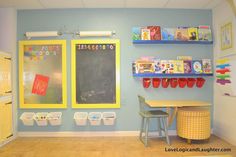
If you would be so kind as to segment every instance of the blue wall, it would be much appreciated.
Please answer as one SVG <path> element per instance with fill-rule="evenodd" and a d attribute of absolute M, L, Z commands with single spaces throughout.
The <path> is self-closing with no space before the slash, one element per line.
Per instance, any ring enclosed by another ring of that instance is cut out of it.
<path fill-rule="evenodd" d="M 90 109 L 88 110 L 84 109 L 81 111 L 115 111 L 117 114 L 117 121 L 115 126 L 102 126 L 96 127 L 92 126 L 80 127 L 75 126 L 73 119 L 74 112 L 82 110 L 76 109 L 71 109 L 71 70 L 70 59 L 71 53 L 70 44 L 71 36 L 63 36 L 58 39 L 67 39 L 67 54 L 68 98 L 68 109 L 56 110 L 51 109 L 47 110 L 34 110 L 18 109 L 19 115 L 26 111 L 31 111 L 35 112 L 44 111 L 63 111 L 63 124 L 59 127 L 36 127 L 26 127 L 19 121 L 18 131 L 56 131 L 101 130 L 132 131 L 139 130 L 140 120 L 138 113 L 138 104 L 137 95 L 140 94 L 144 96 L 148 99 L 192 99 L 203 100 L 213 102 L 213 78 L 207 78 L 207 84 L 201 89 L 196 88 L 190 89 L 186 88 L 182 89 L 173 89 L 169 88 L 165 89 L 160 88 L 156 89 L 151 88 L 147 89 L 142 88 L 141 79 L 136 79 L 132 77 L 132 71 L 131 62 L 142 56 L 156 56 L 162 59 L 176 59 L 176 56 L 183 55 L 191 55 L 194 59 L 213 58 L 213 50 L 212 45 L 154 45 L 132 45 L 131 32 L 132 27 L 137 26 L 159 25 L 165 27 L 189 26 L 208 25 L 212 25 L 212 13 L 208 10 L 188 10 L 166 9 L 64 9 L 57 9 L 55 10 L 26 10 L 18 11 L 18 20 L 17 24 L 18 32 L 18 40 L 22 40 L 25 39 L 23 34 L 28 31 L 42 31 L 59 30 L 65 28 L 72 31 L 81 30 L 87 30 L 91 31 L 95 30 L 115 30 L 117 34 L 116 38 L 120 39 L 121 43 L 121 108 L 108 110 L 102 109 Z M 175 129 L 175 125 L 174 123 L 170 129 Z M 155 129 L 153 121 L 152 127 Z"/>

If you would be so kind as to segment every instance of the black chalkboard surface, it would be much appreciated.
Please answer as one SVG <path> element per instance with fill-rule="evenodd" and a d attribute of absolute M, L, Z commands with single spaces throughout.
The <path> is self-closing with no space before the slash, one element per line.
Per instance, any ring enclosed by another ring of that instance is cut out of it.
<path fill-rule="evenodd" d="M 76 47 L 76 104 L 112 104 L 116 103 L 116 44 L 77 44 Z"/>

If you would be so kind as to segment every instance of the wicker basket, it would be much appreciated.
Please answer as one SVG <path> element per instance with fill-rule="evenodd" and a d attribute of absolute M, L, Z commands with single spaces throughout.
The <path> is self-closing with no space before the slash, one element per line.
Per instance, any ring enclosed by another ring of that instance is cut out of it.
<path fill-rule="evenodd" d="M 178 110 L 177 117 L 177 135 L 183 138 L 194 140 L 199 140 L 208 139 L 210 136 L 210 113 L 209 109 L 203 108 L 181 108 Z"/>

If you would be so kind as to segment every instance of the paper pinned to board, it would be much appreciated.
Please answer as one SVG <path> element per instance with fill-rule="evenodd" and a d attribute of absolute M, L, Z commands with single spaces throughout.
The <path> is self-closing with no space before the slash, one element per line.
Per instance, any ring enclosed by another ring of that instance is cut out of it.
<path fill-rule="evenodd" d="M 40 75 L 41 74 L 36 74 L 33 85 L 32 92 L 33 94 L 42 95 L 40 96 L 45 96 L 47 91 L 48 86 L 49 78 L 48 76 Z"/>

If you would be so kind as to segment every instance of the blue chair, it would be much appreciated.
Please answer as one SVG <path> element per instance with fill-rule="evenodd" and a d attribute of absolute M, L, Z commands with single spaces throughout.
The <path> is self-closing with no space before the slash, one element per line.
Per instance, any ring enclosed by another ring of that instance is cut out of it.
<path fill-rule="evenodd" d="M 169 146 L 170 142 L 168 134 L 167 121 L 168 115 L 166 112 L 159 110 L 152 110 L 150 111 L 145 109 L 145 105 L 146 107 L 147 105 L 145 101 L 145 98 L 139 95 L 138 94 L 139 104 L 140 109 L 139 113 L 142 119 L 141 124 L 141 126 L 139 138 L 140 139 L 143 144 L 144 142 L 145 147 L 149 146 L 148 145 L 148 141 L 149 123 L 151 118 L 155 118 L 158 120 L 159 136 L 162 136 L 162 131 L 164 131 L 166 139 L 167 144 L 168 144 Z M 144 132 L 144 137 L 143 135 Z"/>

